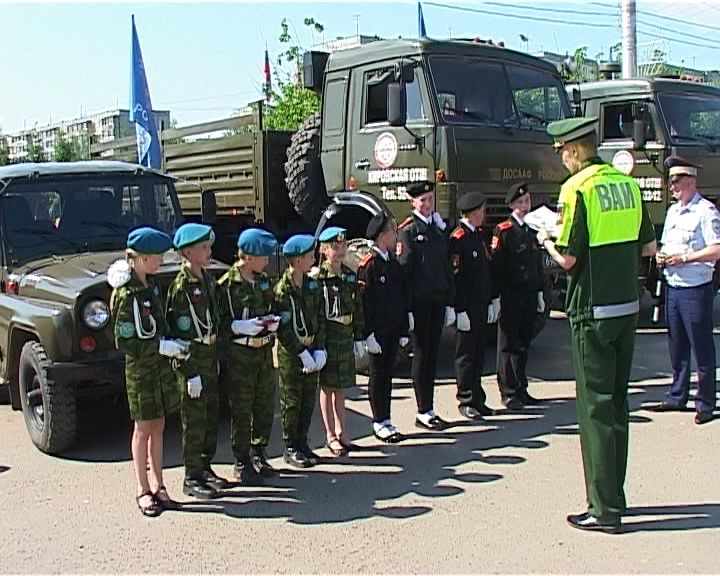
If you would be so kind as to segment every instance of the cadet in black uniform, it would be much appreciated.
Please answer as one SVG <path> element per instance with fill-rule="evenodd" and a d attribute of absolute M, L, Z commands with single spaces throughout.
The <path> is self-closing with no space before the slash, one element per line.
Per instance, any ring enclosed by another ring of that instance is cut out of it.
<path fill-rule="evenodd" d="M 495 411 L 485 405 L 486 395 L 481 386 L 489 317 L 488 310 L 492 300 L 497 297 L 491 278 L 490 256 L 480 231 L 485 215 L 485 196 L 479 192 L 470 192 L 460 197 L 457 203 L 462 217 L 449 239 L 450 262 L 454 276 L 455 295 L 454 306 L 456 315 L 455 360 L 457 383 L 457 397 L 460 415 L 472 420 L 482 420 L 484 416 L 494 415 Z"/>
<path fill-rule="evenodd" d="M 367 228 L 367 235 L 374 243 L 372 249 L 360 262 L 358 270 L 358 282 L 362 295 L 365 325 L 363 335 L 369 354 L 370 366 L 368 392 L 373 418 L 373 430 L 375 437 L 384 442 L 393 443 L 401 441 L 403 437 L 391 421 L 391 400 L 393 371 L 398 347 L 408 345 L 407 306 L 403 292 L 401 269 L 393 253 L 397 240 L 397 223 L 384 212 L 372 219 Z"/>
<path fill-rule="evenodd" d="M 409 303 L 408 322 L 413 341 L 412 376 L 417 405 L 416 426 L 431 430 L 443 430 L 449 425 L 433 411 L 434 387 L 440 339 L 443 326 L 449 326 L 456 321 L 453 306 L 453 277 L 448 260 L 448 238 L 444 231 L 445 225 L 440 215 L 434 211 L 434 191 L 432 182 L 421 182 L 409 185 L 406 189 L 413 207 L 413 213 L 400 225 L 396 253 L 403 272 L 404 292 Z"/>
<path fill-rule="evenodd" d="M 537 314 L 544 312 L 542 255 L 535 239 L 535 234 L 523 220 L 532 207 L 527 183 L 519 183 L 510 188 L 506 200 L 513 212 L 510 218 L 496 226 L 492 240 L 491 253 L 494 280 L 500 287 L 500 301 L 494 300 L 495 313 L 499 315 L 499 346 L 498 381 L 503 404 L 513 410 L 521 409 L 528 404 L 540 403 L 527 392 L 528 383 L 526 375 L 527 353 L 532 337 L 532 330 Z"/>

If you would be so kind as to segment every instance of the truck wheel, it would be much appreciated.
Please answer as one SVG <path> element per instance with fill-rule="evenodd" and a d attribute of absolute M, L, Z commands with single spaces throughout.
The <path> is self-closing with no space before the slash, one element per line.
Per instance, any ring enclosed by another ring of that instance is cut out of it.
<path fill-rule="evenodd" d="M 290 201 L 298 213 L 309 224 L 315 226 L 318 222 L 322 213 L 329 203 L 324 178 L 321 162 L 319 140 L 321 124 L 321 116 L 318 111 L 305 121 L 291 139 L 291 143 L 287 150 L 287 156 L 288 160 L 285 164 L 286 184 Z"/>
<path fill-rule="evenodd" d="M 33 443 L 41 451 L 50 454 L 56 454 L 70 447 L 75 440 L 76 428 L 76 405 L 74 391 L 71 385 L 55 382 L 47 379 L 46 370 L 50 362 L 41 343 L 31 341 L 26 343 L 22 349 L 19 362 L 19 385 L 22 409 L 29 434 Z"/>

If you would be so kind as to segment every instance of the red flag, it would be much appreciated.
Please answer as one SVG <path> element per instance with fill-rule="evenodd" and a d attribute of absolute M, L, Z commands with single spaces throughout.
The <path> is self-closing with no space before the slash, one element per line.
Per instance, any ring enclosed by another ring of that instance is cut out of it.
<path fill-rule="evenodd" d="M 266 102 L 270 102 L 271 98 L 271 92 L 272 88 L 271 83 L 271 71 L 270 67 L 269 56 L 267 47 L 265 51 L 264 72 L 265 77 L 264 90 Z"/>

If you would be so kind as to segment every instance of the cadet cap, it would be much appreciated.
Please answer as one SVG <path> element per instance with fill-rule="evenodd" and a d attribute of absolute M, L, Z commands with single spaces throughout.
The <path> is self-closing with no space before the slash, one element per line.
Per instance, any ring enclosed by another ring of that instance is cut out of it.
<path fill-rule="evenodd" d="M 422 182 L 418 182 L 412 183 L 406 186 L 406 192 L 410 197 L 415 198 L 427 193 L 434 191 L 434 183 L 427 181 Z"/>
<path fill-rule="evenodd" d="M 174 236 L 174 242 L 175 248 L 179 250 L 206 241 L 214 242 L 215 237 L 212 228 L 207 225 L 196 223 L 187 223 L 179 227 Z"/>
<path fill-rule="evenodd" d="M 665 167 L 669 170 L 669 176 L 680 175 L 687 175 L 697 177 L 698 169 L 702 167 L 702 166 L 695 163 L 691 162 L 680 156 L 669 156 L 664 162 Z"/>
<path fill-rule="evenodd" d="M 515 184 L 510 187 L 506 196 L 505 200 L 507 204 L 509 204 L 529 193 L 529 190 L 527 182 L 521 182 Z"/>
<path fill-rule="evenodd" d="M 347 231 L 346 229 L 339 227 L 329 227 L 323 230 L 319 236 L 319 241 L 323 243 L 341 242 L 345 240 Z"/>
<path fill-rule="evenodd" d="M 142 227 L 131 231 L 128 235 L 127 242 L 127 248 L 132 250 L 140 254 L 153 255 L 165 253 L 172 248 L 173 244 L 172 240 L 169 235 L 161 231 L 151 227 Z"/>
<path fill-rule="evenodd" d="M 283 256 L 290 257 L 302 256 L 315 248 L 315 238 L 310 235 L 302 234 L 300 235 L 295 235 L 289 238 L 283 246 Z"/>
<path fill-rule="evenodd" d="M 468 213 L 484 205 L 486 201 L 486 198 L 484 194 L 480 192 L 470 192 L 464 194 L 457 200 L 457 206 L 461 213 Z"/>
<path fill-rule="evenodd" d="M 595 117 L 581 117 L 577 118 L 572 118 L 551 122 L 547 127 L 547 133 L 554 138 L 554 148 L 558 149 L 569 143 L 580 139 L 591 134 L 595 133 L 598 119 Z"/>
<path fill-rule="evenodd" d="M 366 230 L 366 237 L 372 240 L 376 240 L 377 238 L 385 229 L 389 220 L 389 218 L 384 210 L 372 218 L 369 223 Z"/>
<path fill-rule="evenodd" d="M 265 256 L 270 256 L 275 252 L 278 243 L 273 234 L 265 230 L 257 228 L 250 228 L 243 231 L 239 236 L 237 243 L 239 250 L 245 255 L 262 257 Z"/>

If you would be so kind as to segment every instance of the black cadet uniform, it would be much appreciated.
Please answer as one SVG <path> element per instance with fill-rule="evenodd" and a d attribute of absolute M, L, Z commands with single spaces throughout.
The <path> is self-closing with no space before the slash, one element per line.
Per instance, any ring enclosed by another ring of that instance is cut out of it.
<path fill-rule="evenodd" d="M 474 228 L 466 220 L 461 220 L 450 236 L 449 245 L 450 261 L 454 277 L 455 293 L 454 306 L 457 317 L 457 330 L 455 338 L 455 363 L 457 382 L 457 398 L 461 414 L 471 419 L 480 419 L 485 416 L 494 414 L 494 411 L 486 406 L 486 395 L 481 386 L 481 382 L 488 331 L 488 306 L 497 293 L 493 291 L 493 283 L 491 277 L 490 256 L 480 229 Z M 462 213 L 466 214 L 485 205 L 485 196 L 479 192 L 467 193 L 458 199 L 458 207 Z M 469 319 L 469 329 L 464 329 L 460 319 L 464 312 Z"/>
<path fill-rule="evenodd" d="M 408 332 L 407 317 L 407 304 L 403 293 L 402 274 L 400 266 L 393 253 L 383 254 L 377 247 L 373 247 L 369 253 L 360 261 L 358 271 L 358 283 L 361 290 L 365 322 L 362 337 L 365 341 L 372 333 L 383 351 L 379 354 L 369 354 L 369 373 L 368 392 L 374 425 L 382 426 L 391 423 L 391 400 L 393 371 L 400 338 L 406 337 Z M 367 229 L 367 237 L 374 240 L 387 226 L 388 216 L 384 213 L 372 219 Z M 381 440 L 388 442 L 397 442 L 403 437 L 396 432 Z"/>
<path fill-rule="evenodd" d="M 495 228 L 491 246 L 491 255 L 494 280 L 499 287 L 501 301 L 498 337 L 499 360 L 498 365 L 498 382 L 503 403 L 510 408 L 521 408 L 523 404 L 537 402 L 527 392 L 528 382 L 526 374 L 527 356 L 532 337 L 532 332 L 538 311 L 538 294 L 543 288 L 543 267 L 542 254 L 536 240 L 535 232 L 512 216 Z M 508 204 L 529 192 L 526 182 L 511 187 L 506 198 Z"/>
<path fill-rule="evenodd" d="M 448 237 L 431 218 L 429 222 L 414 213 L 399 226 L 398 235 L 397 256 L 403 272 L 403 284 L 410 311 L 414 319 L 414 328 L 412 332 L 413 356 L 411 372 L 415 392 L 418 415 L 430 415 L 433 423 L 428 426 L 416 419 L 416 424 L 433 429 L 442 429 L 447 424 L 433 414 L 434 396 L 434 385 L 440 341 L 447 307 L 453 307 L 453 279 L 448 257 Z M 413 198 L 434 190 L 432 183 L 418 183 L 407 186 L 406 192 Z"/>

